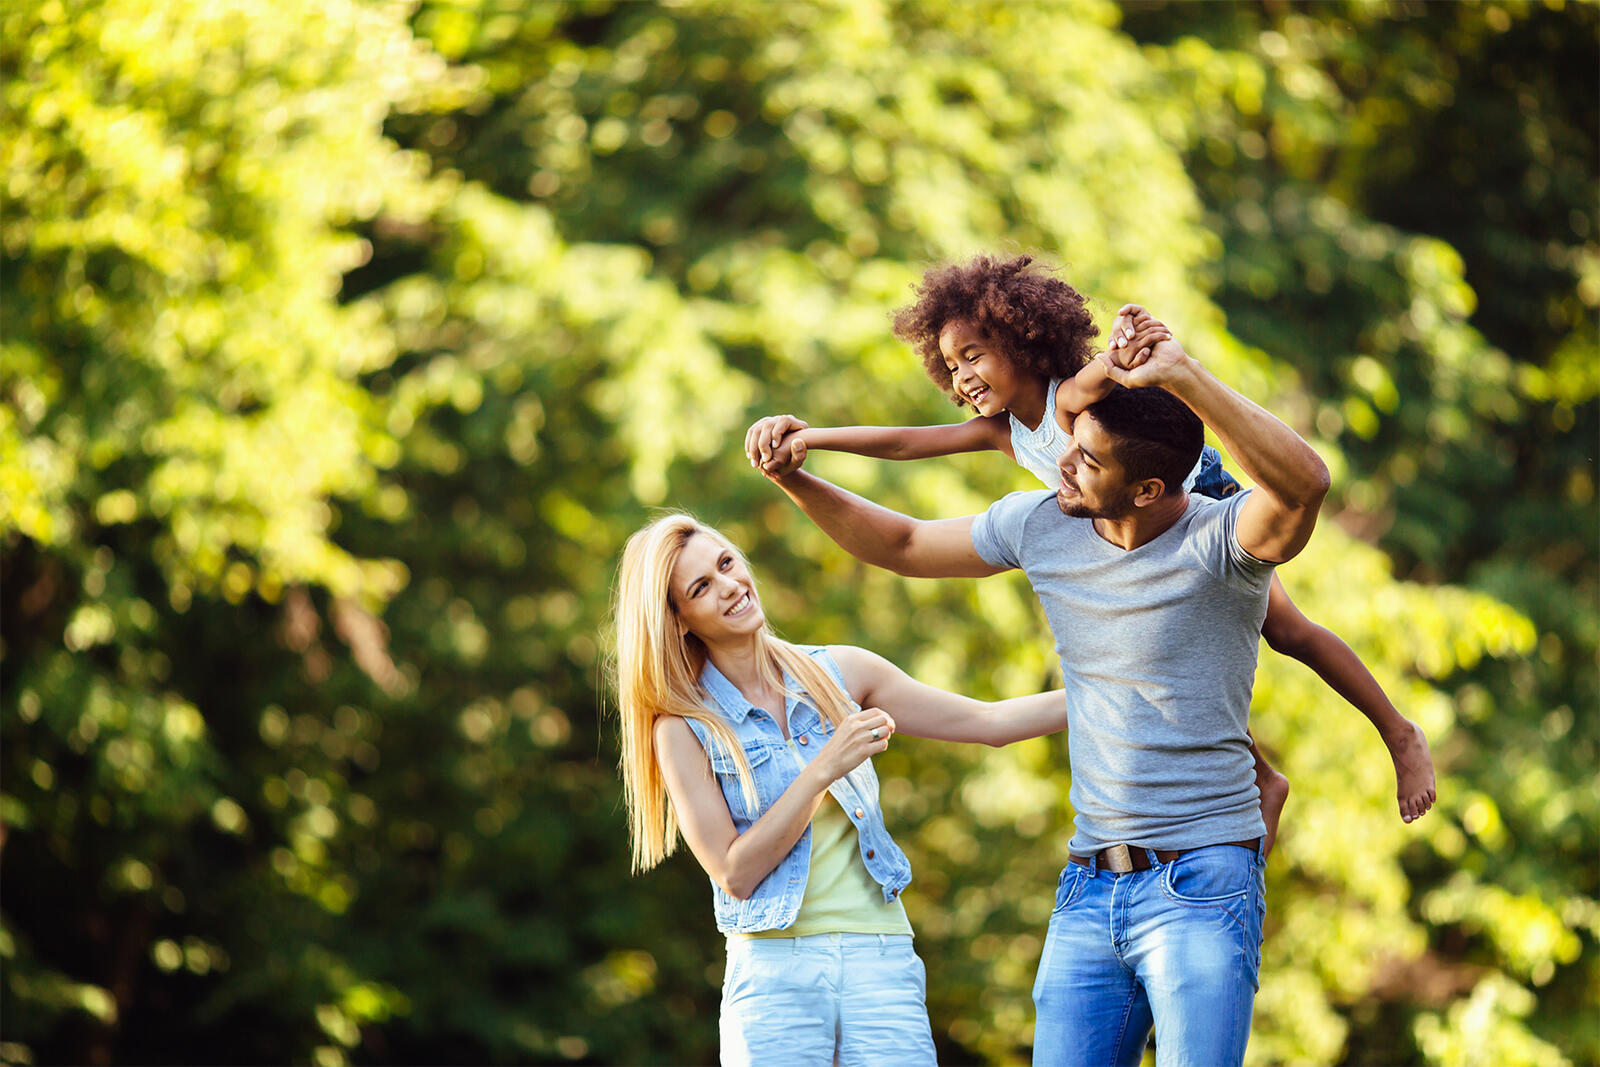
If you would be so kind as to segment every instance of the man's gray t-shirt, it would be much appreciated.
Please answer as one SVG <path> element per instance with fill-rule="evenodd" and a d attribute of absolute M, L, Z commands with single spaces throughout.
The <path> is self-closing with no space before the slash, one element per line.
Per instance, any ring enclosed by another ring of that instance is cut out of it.
<path fill-rule="evenodd" d="M 1162 849 L 1184 849 L 1252 838 L 1265 833 L 1246 731 L 1261 629 L 1273 567 L 1246 553 L 1235 537 L 1236 518 L 1248 491 L 1220 501 L 1192 495 L 1182 516 L 1156 539 L 1127 552 L 1098 536 L 1091 520 L 1062 515 L 1054 492 L 1015 492 L 996 502 L 973 523 L 972 540 L 977 553 L 992 566 L 1023 569 L 1044 608 L 1053 633 L 1067 691 L 1072 804 L 1076 814 L 1071 850 L 1082 855 L 1119 843 Z"/>

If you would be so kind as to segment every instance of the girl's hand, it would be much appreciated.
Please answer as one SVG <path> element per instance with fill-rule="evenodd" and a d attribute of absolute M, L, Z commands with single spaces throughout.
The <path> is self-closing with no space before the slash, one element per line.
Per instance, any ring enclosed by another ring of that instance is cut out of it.
<path fill-rule="evenodd" d="M 794 416 L 787 414 L 763 418 L 752 424 L 747 431 L 745 442 L 745 450 L 753 468 L 765 469 L 784 438 L 792 432 L 808 428 L 808 423 Z"/>
<path fill-rule="evenodd" d="M 1170 330 L 1138 305 L 1128 305 L 1122 310 L 1134 312 L 1129 315 L 1119 314 L 1110 344 L 1103 358 L 1108 366 L 1129 370 L 1139 367 L 1149 359 L 1158 344 L 1173 340 Z"/>
<path fill-rule="evenodd" d="M 895 729 L 895 722 L 882 708 L 870 707 L 853 713 L 842 721 L 814 761 L 828 774 L 830 783 L 852 771 L 869 757 L 884 752 Z"/>
<path fill-rule="evenodd" d="M 1142 305 L 1128 304 L 1120 308 L 1114 320 L 1107 346 L 1108 350 L 1124 347 L 1126 343 L 1142 325 L 1153 318 Z"/>
<path fill-rule="evenodd" d="M 1164 328 L 1150 338 L 1150 348 L 1128 356 L 1125 350 L 1112 350 L 1100 357 L 1105 362 L 1107 376 L 1117 383 L 1129 388 L 1168 387 L 1186 374 L 1194 364 L 1181 345 Z"/>

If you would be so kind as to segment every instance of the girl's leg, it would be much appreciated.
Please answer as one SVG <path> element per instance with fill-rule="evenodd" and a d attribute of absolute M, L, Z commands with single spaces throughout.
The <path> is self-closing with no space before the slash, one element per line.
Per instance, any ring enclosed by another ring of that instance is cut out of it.
<path fill-rule="evenodd" d="M 1330 631 L 1306 618 L 1290 599 L 1274 573 L 1263 634 L 1270 647 L 1309 666 L 1328 685 L 1370 719 L 1388 749 L 1396 772 L 1398 807 L 1406 823 L 1425 814 L 1436 798 L 1434 772 L 1427 741 L 1420 727 L 1399 713 L 1374 677 L 1346 643 Z"/>
<path fill-rule="evenodd" d="M 1289 779 L 1270 765 L 1251 733 L 1250 738 L 1250 752 L 1254 761 L 1255 780 L 1259 790 L 1262 815 L 1266 827 L 1263 855 L 1270 854 L 1278 833 L 1279 823 L 1290 789 Z"/>

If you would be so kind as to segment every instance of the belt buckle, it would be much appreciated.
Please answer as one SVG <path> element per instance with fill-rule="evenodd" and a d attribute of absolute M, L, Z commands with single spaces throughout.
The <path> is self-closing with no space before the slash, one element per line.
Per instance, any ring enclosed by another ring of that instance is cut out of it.
<path fill-rule="evenodd" d="M 1126 844 L 1118 844 L 1102 851 L 1100 855 L 1101 867 L 1116 874 L 1129 873 L 1134 870 L 1130 851 Z"/>

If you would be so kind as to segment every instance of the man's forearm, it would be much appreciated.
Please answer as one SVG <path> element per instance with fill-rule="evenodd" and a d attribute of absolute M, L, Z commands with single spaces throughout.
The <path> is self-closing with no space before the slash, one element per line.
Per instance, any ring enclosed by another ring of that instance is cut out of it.
<path fill-rule="evenodd" d="M 1257 486 L 1291 509 L 1317 509 L 1330 485 L 1328 468 L 1314 449 L 1280 419 L 1222 383 L 1200 364 L 1189 358 L 1186 372 L 1167 383 L 1166 388 L 1185 402 L 1217 436 L 1227 451 Z"/>

